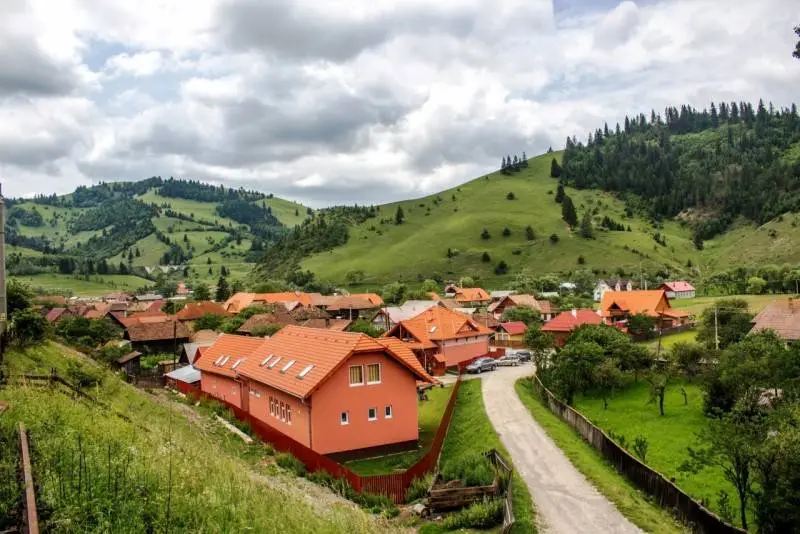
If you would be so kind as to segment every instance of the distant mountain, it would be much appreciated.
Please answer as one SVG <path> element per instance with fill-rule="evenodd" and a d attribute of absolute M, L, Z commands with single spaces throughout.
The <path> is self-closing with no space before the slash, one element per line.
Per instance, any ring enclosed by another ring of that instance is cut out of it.
<path fill-rule="evenodd" d="M 267 247 L 309 216 L 311 210 L 302 205 L 259 192 L 210 185 L 199 182 L 153 177 L 142 181 L 105 183 L 90 187 L 80 187 L 66 196 L 41 195 L 31 199 L 11 199 L 7 201 L 6 238 L 10 252 L 7 262 L 10 274 L 31 275 L 46 273 L 69 274 L 138 274 L 143 277 L 164 266 L 184 266 L 188 277 L 210 280 L 226 272 L 242 277 L 246 276 Z"/>

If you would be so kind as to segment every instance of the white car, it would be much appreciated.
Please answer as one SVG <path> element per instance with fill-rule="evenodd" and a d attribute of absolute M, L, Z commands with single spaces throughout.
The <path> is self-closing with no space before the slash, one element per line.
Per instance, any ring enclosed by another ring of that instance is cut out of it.
<path fill-rule="evenodd" d="M 496 359 L 495 362 L 497 366 L 517 366 L 521 363 L 520 359 L 517 355 L 513 354 L 506 354 Z"/>

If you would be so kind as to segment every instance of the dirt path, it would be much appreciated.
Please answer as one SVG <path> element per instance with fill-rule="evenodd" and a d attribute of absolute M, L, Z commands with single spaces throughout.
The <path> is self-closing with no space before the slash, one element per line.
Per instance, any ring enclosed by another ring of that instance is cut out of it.
<path fill-rule="evenodd" d="M 532 374 L 531 364 L 514 368 L 503 368 L 483 375 L 482 386 L 483 398 L 488 416 L 512 458 L 516 468 L 530 490 L 536 509 L 541 531 L 551 533 L 570 533 L 582 532 L 605 533 L 637 533 L 642 532 L 628 520 L 584 478 L 532 417 L 517 396 L 514 387 L 516 379 Z"/>

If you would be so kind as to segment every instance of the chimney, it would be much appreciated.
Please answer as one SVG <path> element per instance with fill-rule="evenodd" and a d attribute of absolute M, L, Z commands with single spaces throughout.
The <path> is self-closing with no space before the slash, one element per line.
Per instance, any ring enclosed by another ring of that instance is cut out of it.
<path fill-rule="evenodd" d="M 571 312 L 573 317 L 576 318 L 577 318 L 577 309 L 573 308 Z"/>

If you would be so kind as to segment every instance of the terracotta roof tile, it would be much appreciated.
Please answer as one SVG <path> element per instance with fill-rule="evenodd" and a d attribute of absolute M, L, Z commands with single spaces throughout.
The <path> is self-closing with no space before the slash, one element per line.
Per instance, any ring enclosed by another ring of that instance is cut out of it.
<path fill-rule="evenodd" d="M 256 349 L 264 343 L 266 339 L 227 334 L 222 334 L 208 347 L 199 349 L 199 355 L 194 362 L 194 366 L 202 371 L 229 377 L 235 376 L 236 371 L 231 368 L 237 360 L 250 357 Z M 215 364 L 221 361 L 225 362 L 221 365 Z M 227 357 L 227 362 L 223 359 Z"/>
<path fill-rule="evenodd" d="M 62 318 L 65 313 L 69 313 L 66 308 L 53 308 L 45 315 L 45 319 L 50 323 L 55 322 Z"/>
<path fill-rule="evenodd" d="M 751 333 L 769 330 L 773 330 L 782 338 L 788 341 L 795 341 L 800 340 L 800 301 L 792 299 L 781 302 L 774 302 L 763 309 L 753 320 L 753 326 Z"/>
<path fill-rule="evenodd" d="M 441 306 L 437 306 L 424 311 L 412 319 L 402 321 L 384 335 L 394 337 L 402 330 L 409 332 L 422 346 L 432 348 L 436 346 L 435 341 L 447 340 L 480 335 L 487 335 L 491 333 L 489 329 L 475 322 L 469 317 L 461 313 L 453 311 Z"/>
<path fill-rule="evenodd" d="M 335 299 L 328 305 L 327 310 L 330 311 L 355 310 L 365 310 L 377 308 L 381 304 L 376 304 L 366 298 L 359 296 L 340 296 Z"/>
<path fill-rule="evenodd" d="M 488 302 L 490 298 L 489 294 L 482 288 L 459 288 L 456 292 L 456 300 L 459 302 Z"/>
<path fill-rule="evenodd" d="M 381 296 L 375 293 L 360 293 L 356 294 L 352 294 L 349 296 L 354 297 L 362 298 L 367 300 L 375 306 L 380 306 L 384 304 L 384 302 Z"/>
<path fill-rule="evenodd" d="M 661 286 L 669 291 L 679 292 L 695 291 L 695 287 L 686 281 L 669 281 L 671 282 L 666 282 Z"/>
<path fill-rule="evenodd" d="M 186 321 L 196 320 L 205 315 L 217 315 L 226 316 L 231 315 L 222 306 L 214 302 L 209 301 L 189 302 L 185 307 L 176 314 L 177 320 Z"/>
<path fill-rule="evenodd" d="M 591 324 L 596 325 L 602 323 L 602 318 L 595 310 L 589 309 L 579 309 L 562 312 L 542 327 L 542 331 L 549 332 L 570 332 L 579 326 L 585 324 Z"/>
<path fill-rule="evenodd" d="M 293 323 L 293 319 L 288 312 L 281 308 L 277 308 L 275 312 L 271 313 L 254 315 L 245 321 L 238 330 L 238 332 L 251 334 L 256 328 L 273 325 L 284 326 Z"/>
<path fill-rule="evenodd" d="M 511 335 L 519 335 L 524 334 L 527 330 L 527 325 L 522 321 L 514 321 L 501 323 L 498 328 Z"/>
<path fill-rule="evenodd" d="M 133 324 L 127 327 L 125 337 L 133 342 L 163 341 L 175 338 L 179 340 L 187 340 L 190 336 L 188 329 L 180 322 L 170 320 L 156 323 L 143 323 Z"/>
<path fill-rule="evenodd" d="M 615 304 L 626 313 L 633 314 L 644 313 L 651 316 L 658 316 L 656 309 L 662 299 L 666 300 L 665 293 L 662 289 L 657 290 L 646 290 L 624 291 L 617 292 L 613 291 L 608 291 L 604 293 L 600 308 L 605 316 L 609 315 L 608 310 Z M 666 307 L 669 308 L 669 302 L 667 301 Z"/>

